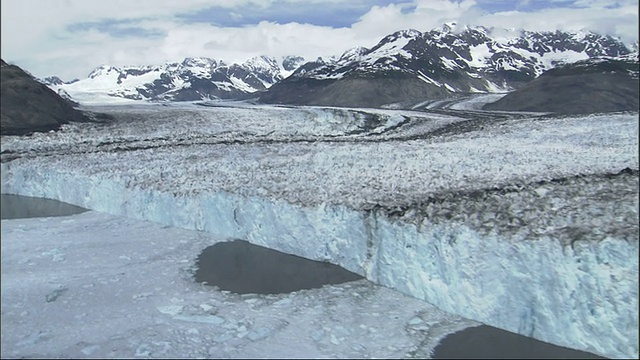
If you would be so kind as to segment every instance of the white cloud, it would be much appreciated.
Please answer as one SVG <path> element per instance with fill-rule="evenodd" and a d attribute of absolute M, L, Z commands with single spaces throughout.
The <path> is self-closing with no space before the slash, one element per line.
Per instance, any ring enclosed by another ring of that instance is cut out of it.
<path fill-rule="evenodd" d="M 632 9 L 628 6 L 613 9 L 595 8 L 576 9 L 572 8 L 562 8 L 546 9 L 534 12 L 528 12 L 512 11 L 485 15 L 472 22 L 479 24 L 498 24 L 503 27 L 512 28 L 523 28 L 534 31 L 551 30 L 590 30 L 620 37 L 623 41 L 630 43 L 638 40 L 638 11 L 636 5 Z"/>
<path fill-rule="evenodd" d="M 188 56 L 205 56 L 232 62 L 263 54 L 277 57 L 292 54 L 301 55 L 311 60 L 319 56 L 337 55 L 354 46 L 374 46 L 382 37 L 397 30 L 411 28 L 425 32 L 452 20 L 461 24 L 521 28 L 536 30 L 575 30 L 584 28 L 617 36 L 629 43 L 638 40 L 638 2 L 631 0 L 618 1 L 619 6 L 611 8 L 611 2 L 599 0 L 579 0 L 575 3 L 583 8 L 557 7 L 530 12 L 516 11 L 489 13 L 484 10 L 482 4 L 498 4 L 492 0 L 430 0 L 400 1 L 383 6 L 373 6 L 350 27 L 336 28 L 292 22 L 281 24 L 266 21 L 241 27 L 221 27 L 206 23 L 185 24 L 175 14 L 194 13 L 212 6 L 210 0 L 173 1 L 137 0 L 90 1 L 84 0 L 1 0 L 2 59 L 15 62 L 35 75 L 41 77 L 55 74 L 67 79 L 86 76 L 93 68 L 102 64 L 122 65 L 160 64 L 166 61 L 177 61 Z M 112 27 L 126 28 L 133 27 L 149 31 L 156 36 L 116 36 L 93 28 L 71 31 L 68 26 L 74 24 L 129 19 L 128 23 L 112 23 Z M 214 5 L 229 7 L 237 18 L 243 17 L 239 5 L 248 4 L 255 8 L 266 8 L 277 0 L 217 0 Z M 293 7 L 309 3 L 302 0 L 288 0 Z M 534 4 L 530 1 L 520 1 L 518 9 Z M 323 6 L 334 6 L 329 2 L 323 1 Z"/>
<path fill-rule="evenodd" d="M 339 43 L 345 46 L 354 46 L 357 42 L 353 36 L 353 32 L 346 28 L 338 29 L 297 23 L 279 24 L 268 22 L 260 22 L 257 26 L 240 29 L 218 29 L 221 36 L 216 36 L 204 44 L 204 50 L 214 55 L 217 52 L 231 54 L 227 57 L 232 61 L 240 61 L 247 58 L 247 53 L 256 55 L 266 53 L 272 56 L 278 56 L 293 55 L 301 53 L 310 59 L 335 53 L 336 49 L 341 52 Z"/>

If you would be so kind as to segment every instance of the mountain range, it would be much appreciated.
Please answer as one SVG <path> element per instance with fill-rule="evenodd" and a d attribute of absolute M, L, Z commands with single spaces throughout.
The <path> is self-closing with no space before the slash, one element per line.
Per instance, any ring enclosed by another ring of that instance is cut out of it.
<path fill-rule="evenodd" d="M 447 26 L 424 33 L 414 30 L 403 30 L 387 36 L 370 49 L 358 48 L 348 51 L 335 61 L 327 62 L 315 62 L 304 64 L 289 77 L 277 83 L 259 98 L 264 102 L 294 104 L 348 106 L 401 106 L 431 99 L 447 98 L 460 93 L 489 92 L 507 92 L 522 86 L 557 65 L 600 56 L 618 56 L 630 53 L 629 49 L 621 42 L 609 36 L 604 36 L 589 32 L 501 32 L 481 27 L 456 30 L 454 25 Z"/>
<path fill-rule="evenodd" d="M 186 58 L 181 62 L 174 62 L 161 65 L 116 67 L 104 65 L 95 69 L 84 79 L 65 82 L 55 76 L 45 78 L 41 81 L 58 92 L 61 96 L 82 101 L 104 101 L 107 97 L 135 100 L 166 101 L 188 101 L 210 99 L 239 99 L 264 90 L 291 73 L 305 59 L 297 56 L 285 56 L 281 62 L 266 56 L 258 56 L 239 64 L 228 64 L 223 61 L 203 57 Z"/>
<path fill-rule="evenodd" d="M 402 30 L 386 36 L 371 48 L 358 47 L 348 50 L 340 56 L 307 62 L 301 57 L 291 56 L 278 60 L 266 56 L 255 57 L 242 64 L 228 64 L 223 61 L 206 58 L 188 58 L 179 63 L 169 63 L 157 66 L 123 67 L 102 66 L 96 69 L 85 79 L 67 83 L 54 76 L 42 81 L 63 96 L 81 101 L 102 100 L 106 98 L 160 101 L 194 101 L 206 99 L 235 99 L 256 98 L 265 103 L 311 105 L 385 107 L 406 107 L 428 99 L 439 99 L 461 94 L 481 92 L 507 92 L 521 87 L 556 66 L 597 57 L 613 57 L 627 55 L 632 51 L 616 38 L 591 32 L 548 32 L 510 31 L 498 29 L 459 27 L 452 23 L 425 33 L 415 30 Z"/>

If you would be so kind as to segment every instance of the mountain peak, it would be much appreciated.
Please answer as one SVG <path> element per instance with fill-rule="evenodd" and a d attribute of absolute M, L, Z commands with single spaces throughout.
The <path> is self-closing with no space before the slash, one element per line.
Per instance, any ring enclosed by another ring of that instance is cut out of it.
<path fill-rule="evenodd" d="M 50 76 L 45 78 L 41 81 L 46 85 L 61 85 L 65 83 L 63 80 L 56 76 Z"/>
<path fill-rule="evenodd" d="M 278 63 L 275 58 L 269 57 L 265 55 L 261 55 L 259 56 L 255 56 L 249 59 L 243 63 L 243 65 L 253 70 L 267 70 L 272 71 L 279 68 Z"/>
<path fill-rule="evenodd" d="M 343 62 L 347 62 L 359 60 L 365 53 L 369 51 L 370 50 L 365 47 L 359 46 L 356 46 L 346 51 L 339 57 L 338 61 Z"/>
<path fill-rule="evenodd" d="M 119 69 L 118 68 L 107 65 L 101 65 L 93 70 L 87 77 L 92 79 L 101 76 L 105 75 L 113 71 L 119 71 Z"/>
<path fill-rule="evenodd" d="M 367 57 L 370 61 L 374 58 L 386 57 L 391 56 L 401 51 L 409 42 L 414 41 L 422 37 L 424 35 L 420 31 L 412 29 L 403 30 L 397 31 L 383 38 L 378 44 L 368 51 Z"/>
<path fill-rule="evenodd" d="M 419 31 L 414 29 L 404 29 L 406 30 L 401 30 L 397 31 L 387 37 L 398 38 L 406 38 L 411 39 L 416 38 L 422 36 L 422 32 Z"/>
<path fill-rule="evenodd" d="M 183 60 L 182 65 L 186 67 L 214 67 L 218 65 L 216 61 L 216 60 L 210 58 L 204 57 L 187 57 Z"/>
<path fill-rule="evenodd" d="M 284 70 L 289 72 L 293 71 L 303 64 L 305 60 L 304 58 L 300 56 L 289 55 L 284 57 L 282 61 L 282 65 Z"/>

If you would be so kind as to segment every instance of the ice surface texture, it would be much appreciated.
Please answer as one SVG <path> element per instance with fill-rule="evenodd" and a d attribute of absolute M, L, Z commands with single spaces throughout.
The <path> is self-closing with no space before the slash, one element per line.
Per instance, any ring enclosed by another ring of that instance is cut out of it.
<path fill-rule="evenodd" d="M 253 109 L 181 109 L 203 122 L 188 137 L 155 138 L 156 130 L 137 125 L 133 119 L 120 129 L 128 138 L 116 147 L 102 140 L 113 136 L 97 128 L 66 127 L 62 133 L 37 136 L 38 144 L 24 140 L 3 141 L 3 150 L 12 150 L 15 160 L 2 163 L 2 191 L 25 195 L 50 197 L 92 209 L 250 241 L 255 244 L 316 260 L 329 261 L 381 284 L 425 300 L 443 310 L 552 343 L 612 357 L 636 357 L 638 353 L 638 113 L 558 118 L 506 118 L 462 131 L 447 130 L 447 126 L 472 121 L 450 116 L 388 111 L 376 128 L 358 125 L 362 132 L 351 133 L 348 123 L 317 132 L 308 129 L 315 124 L 301 109 L 288 109 L 285 127 L 276 121 L 270 131 L 258 127 L 265 122 Z M 244 126 L 250 133 L 222 133 L 231 111 L 237 115 L 231 127 Z M 147 124 L 157 111 L 148 107 Z M 84 144 L 75 140 L 81 132 Z M 393 121 L 399 116 L 407 122 Z"/>
<path fill-rule="evenodd" d="M 195 259 L 202 249 L 225 240 L 204 233 L 90 211 L 69 217 L 2 220 L 1 266 L 2 342 L 0 352 L 2 358 L 356 358 L 406 358 L 413 353 L 428 354 L 444 335 L 479 324 L 442 311 L 425 302 L 364 280 L 280 295 L 239 295 L 213 289 L 193 281 L 192 274 Z"/>

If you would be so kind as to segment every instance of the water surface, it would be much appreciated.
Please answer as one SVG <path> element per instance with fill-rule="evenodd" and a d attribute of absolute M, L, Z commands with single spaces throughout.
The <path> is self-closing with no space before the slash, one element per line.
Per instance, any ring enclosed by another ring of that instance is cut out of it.
<path fill-rule="evenodd" d="M 41 217 L 64 216 L 77 214 L 88 211 L 87 209 L 74 205 L 51 199 L 9 194 L 0 194 L 0 214 L 1 219 L 8 219 L 31 218 Z"/>
<path fill-rule="evenodd" d="M 362 279 L 363 277 L 331 263 L 315 261 L 284 253 L 261 246 L 254 245 L 246 241 L 236 240 L 234 241 L 218 243 L 203 250 L 197 261 L 198 268 L 195 277 L 197 281 L 239 294 L 253 293 L 258 294 L 271 294 L 288 293 L 299 290 L 317 288 L 330 284 L 338 284 Z"/>
<path fill-rule="evenodd" d="M 603 357 L 587 352 L 567 348 L 540 341 L 536 339 L 513 333 L 490 326 L 483 325 L 476 327 L 472 327 L 446 336 L 434 350 L 433 359 L 450 359 L 454 358 L 465 359 L 477 358 L 492 359 L 603 359 Z"/>

